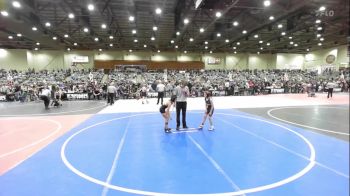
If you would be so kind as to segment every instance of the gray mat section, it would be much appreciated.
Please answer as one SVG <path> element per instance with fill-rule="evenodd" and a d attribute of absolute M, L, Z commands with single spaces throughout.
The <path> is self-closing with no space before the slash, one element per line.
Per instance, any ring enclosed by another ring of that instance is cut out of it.
<path fill-rule="evenodd" d="M 293 107 L 283 108 L 285 109 L 271 111 L 271 114 L 276 117 L 285 120 L 295 123 L 326 130 L 334 131 L 342 133 L 349 133 L 349 105 L 325 106 L 320 105 L 318 106 L 311 106 Z M 268 119 L 276 121 L 283 123 L 286 123 L 270 117 L 267 113 L 271 108 L 245 108 L 243 109 L 237 109 L 237 110 L 262 117 Z M 344 135 L 326 132 L 310 128 L 307 128 L 293 124 L 291 125 L 300 127 L 304 129 L 316 132 L 341 139 L 349 142 L 349 135 Z"/>
<path fill-rule="evenodd" d="M 60 107 L 53 107 L 51 106 L 49 110 L 45 110 L 43 102 L 35 102 L 37 103 L 32 102 L 28 103 L 8 102 L 4 102 L 0 103 L 0 117 L 17 116 L 37 116 L 60 115 L 66 115 L 89 114 L 94 114 L 100 111 L 106 106 L 106 102 L 96 101 L 64 101 Z"/>

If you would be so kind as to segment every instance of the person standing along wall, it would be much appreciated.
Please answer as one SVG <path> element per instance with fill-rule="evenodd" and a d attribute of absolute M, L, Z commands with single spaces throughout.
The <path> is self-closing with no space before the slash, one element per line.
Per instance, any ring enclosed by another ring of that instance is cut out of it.
<path fill-rule="evenodd" d="M 333 92 L 334 86 L 335 88 L 335 83 L 333 81 L 329 81 L 327 84 L 328 91 L 327 98 L 331 97 L 332 99 Z"/>
<path fill-rule="evenodd" d="M 164 96 L 165 86 L 160 80 L 156 88 L 156 89 L 158 93 L 157 106 L 159 103 L 160 98 L 161 100 L 161 105 L 163 105 L 163 100 Z"/>
<path fill-rule="evenodd" d="M 113 82 L 111 82 L 109 86 L 107 88 L 108 99 L 107 106 L 108 104 L 113 105 L 114 103 L 114 98 L 117 90 L 116 87 L 115 87 Z"/>

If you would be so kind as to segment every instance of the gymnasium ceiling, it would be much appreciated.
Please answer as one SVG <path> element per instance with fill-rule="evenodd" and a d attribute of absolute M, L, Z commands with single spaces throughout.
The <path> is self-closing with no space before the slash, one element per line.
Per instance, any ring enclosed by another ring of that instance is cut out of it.
<path fill-rule="evenodd" d="M 150 51 L 207 52 L 223 52 L 232 53 L 236 52 L 263 53 L 305 53 L 309 50 L 314 50 L 347 44 L 349 37 L 349 0 L 270 0 L 270 6 L 265 6 L 263 0 L 104 0 L 0 0 L 0 48 L 40 49 L 100 50 Z M 93 4 L 94 10 L 88 10 L 88 4 Z M 160 14 L 155 13 L 157 8 L 161 10 Z M 188 19 L 189 23 L 185 24 L 184 19 Z M 134 17 L 133 21 L 129 20 L 130 16 Z M 237 26 L 233 25 L 234 21 L 238 22 Z M 200 3 L 197 9 L 195 3 Z M 199 32 L 202 27 L 205 32 Z M 326 9 L 320 12 L 321 7 Z M 131 32 L 136 29 L 135 35 Z M 154 27 L 158 27 L 155 32 Z M 84 32 L 85 27 L 88 31 Z"/>

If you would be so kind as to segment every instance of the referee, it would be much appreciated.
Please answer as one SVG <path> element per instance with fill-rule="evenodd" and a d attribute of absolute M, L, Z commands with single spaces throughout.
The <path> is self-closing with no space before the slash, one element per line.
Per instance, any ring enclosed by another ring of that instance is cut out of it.
<path fill-rule="evenodd" d="M 164 96 L 165 86 L 160 80 L 156 88 L 156 89 L 158 93 L 158 95 L 157 106 L 159 103 L 160 98 L 161 100 L 161 105 L 163 105 L 163 100 Z"/>
<path fill-rule="evenodd" d="M 45 109 L 49 109 L 49 105 L 50 101 L 51 92 L 47 86 L 45 86 L 45 87 L 42 91 L 41 95 L 41 99 L 44 101 Z"/>
<path fill-rule="evenodd" d="M 186 118 L 187 102 L 187 98 L 189 95 L 189 89 L 186 84 L 187 84 L 185 80 L 183 80 L 179 83 L 181 84 L 175 88 L 174 93 L 177 97 L 176 102 L 176 124 L 177 122 L 176 130 L 179 130 L 180 122 L 180 112 L 182 112 L 182 124 L 184 129 L 187 129 Z"/>
<path fill-rule="evenodd" d="M 115 87 L 113 82 L 111 82 L 109 86 L 107 88 L 108 99 L 106 100 L 108 100 L 107 105 L 109 104 L 112 105 L 114 104 L 114 98 L 116 94 L 117 89 L 115 88 L 117 87 Z"/>

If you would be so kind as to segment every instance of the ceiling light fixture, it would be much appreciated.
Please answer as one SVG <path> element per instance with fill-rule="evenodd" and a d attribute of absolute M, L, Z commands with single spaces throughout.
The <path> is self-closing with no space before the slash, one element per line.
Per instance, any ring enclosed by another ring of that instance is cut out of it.
<path fill-rule="evenodd" d="M 17 8 L 21 8 L 21 4 L 17 1 L 13 1 L 12 3 L 13 7 Z"/>
<path fill-rule="evenodd" d="M 269 19 L 270 20 L 274 20 L 274 16 L 270 16 Z"/>
<path fill-rule="evenodd" d="M 243 30 L 242 33 L 245 34 L 248 32 L 245 30 Z"/>
<path fill-rule="evenodd" d="M 129 16 L 129 21 L 133 22 L 135 20 L 134 16 Z"/>
<path fill-rule="evenodd" d="M 88 4 L 87 8 L 88 8 L 89 11 L 93 11 L 95 8 L 93 4 Z"/>
<path fill-rule="evenodd" d="M 105 24 L 101 24 L 101 28 L 104 29 L 108 28 L 107 27 L 107 25 Z"/>
<path fill-rule="evenodd" d="M 1 10 L 1 15 L 6 17 L 10 14 L 8 12 L 3 10 L 2 12 Z"/>
<path fill-rule="evenodd" d="M 265 0 L 264 2 L 264 6 L 267 7 L 271 5 L 271 4 L 270 0 Z"/>
<path fill-rule="evenodd" d="M 72 19 L 76 16 L 72 13 L 69 13 L 68 16 L 71 20 Z"/>
<path fill-rule="evenodd" d="M 200 30 L 200 33 L 202 33 L 204 32 L 204 28 L 200 28 L 199 32 Z"/>
<path fill-rule="evenodd" d="M 37 27 L 33 26 L 35 27 L 32 27 L 33 32 L 34 31 L 37 31 Z"/>
<path fill-rule="evenodd" d="M 215 16 L 218 18 L 220 18 L 222 15 L 222 13 L 220 12 L 216 12 Z"/>
<path fill-rule="evenodd" d="M 321 6 L 319 9 L 319 11 L 325 11 L 326 9 L 326 7 L 325 6 Z"/>
<path fill-rule="evenodd" d="M 160 15 L 162 12 L 163 11 L 159 8 L 158 7 L 155 11 L 156 14 Z"/>
<path fill-rule="evenodd" d="M 51 27 L 51 23 L 50 22 L 46 22 L 45 25 L 47 27 Z"/>
<path fill-rule="evenodd" d="M 189 23 L 189 19 L 185 18 L 184 20 L 184 24 L 188 24 Z"/>

